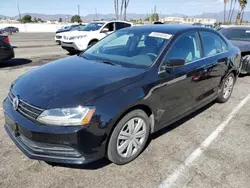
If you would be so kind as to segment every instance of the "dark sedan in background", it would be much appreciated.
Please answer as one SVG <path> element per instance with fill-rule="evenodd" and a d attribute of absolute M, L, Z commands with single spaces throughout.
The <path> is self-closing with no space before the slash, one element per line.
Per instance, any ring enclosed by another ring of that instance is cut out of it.
<path fill-rule="evenodd" d="M 11 27 L 6 27 L 0 30 L 4 33 L 15 33 L 19 32 L 19 29 L 15 27 L 13 27 L 9 26 Z"/>
<path fill-rule="evenodd" d="M 9 39 L 7 35 L 1 35 L 0 33 L 0 62 L 4 60 L 6 60 L 10 59 L 14 57 L 14 52 L 13 48 L 10 44 Z"/>
<path fill-rule="evenodd" d="M 84 164 L 105 157 L 117 164 L 125 164 L 135 159 L 144 150 L 150 134 L 155 132 L 186 116 L 207 104 L 215 100 L 221 103 L 227 102 L 231 96 L 236 79 L 239 73 L 240 61 L 240 50 L 229 42 L 218 32 L 206 28 L 183 25 L 156 25 L 133 27 L 119 30 L 100 41 L 81 54 L 63 59 L 47 64 L 27 73 L 16 80 L 11 86 L 9 94 L 3 105 L 6 123 L 4 128 L 17 146 L 29 157 L 33 159 L 62 163 Z"/>
<path fill-rule="evenodd" d="M 232 44 L 236 46 L 241 50 L 242 58 L 242 65 L 241 72 L 242 74 L 246 73 L 250 73 L 250 27 L 230 27 L 228 28 L 222 28 L 220 31 Z"/>

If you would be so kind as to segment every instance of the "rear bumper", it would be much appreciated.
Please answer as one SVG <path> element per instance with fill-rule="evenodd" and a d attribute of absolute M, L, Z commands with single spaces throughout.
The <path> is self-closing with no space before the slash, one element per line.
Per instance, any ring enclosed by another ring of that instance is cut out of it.
<path fill-rule="evenodd" d="M 0 61 L 12 59 L 10 58 L 14 58 L 14 51 L 12 47 L 10 46 L 1 46 L 0 49 Z"/>
<path fill-rule="evenodd" d="M 5 117 L 5 129 L 9 136 L 20 150 L 27 156 L 32 159 L 41 160 L 45 161 L 58 163 L 77 164 L 85 164 L 90 163 L 101 158 L 105 155 L 106 136 L 103 131 L 98 131 L 98 124 L 89 125 L 89 127 L 64 127 L 56 126 L 42 125 L 37 122 L 30 120 L 23 116 L 18 112 L 14 110 L 11 104 L 7 98 L 3 105 Z"/>

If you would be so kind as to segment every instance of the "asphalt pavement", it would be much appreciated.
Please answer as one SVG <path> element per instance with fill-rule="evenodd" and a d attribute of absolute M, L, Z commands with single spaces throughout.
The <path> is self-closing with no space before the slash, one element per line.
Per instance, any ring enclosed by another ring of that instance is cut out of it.
<path fill-rule="evenodd" d="M 56 46 L 38 47 L 34 47 L 34 51 L 29 51 L 30 48 L 20 48 L 20 53 L 17 59 L 0 64 L 0 160 L 0 187 L 41 188 L 66 188 L 70 187 L 103 188 L 136 188 L 141 187 L 150 188 L 154 187 L 193 188 L 250 188 L 250 118 L 249 114 L 250 108 L 250 76 L 240 77 L 237 81 L 231 98 L 226 104 L 211 103 L 197 112 L 166 128 L 153 135 L 146 149 L 136 160 L 129 164 L 122 166 L 115 165 L 104 159 L 98 161 L 86 166 L 58 165 L 28 159 L 14 144 L 7 135 L 4 129 L 4 117 L 2 107 L 2 102 L 7 95 L 11 82 L 24 73 L 51 61 L 68 56 L 65 51 L 59 52 L 60 46 Z M 50 41 L 54 34 L 33 34 L 31 35 L 18 33 L 10 37 L 12 43 L 18 45 L 24 38 L 28 41 L 22 45 L 33 45 L 35 39 L 42 39 Z M 31 62 L 20 63 L 19 59 L 29 60 Z M 43 40 L 36 42 L 43 45 Z M 21 49 L 27 49 L 22 52 Z"/>

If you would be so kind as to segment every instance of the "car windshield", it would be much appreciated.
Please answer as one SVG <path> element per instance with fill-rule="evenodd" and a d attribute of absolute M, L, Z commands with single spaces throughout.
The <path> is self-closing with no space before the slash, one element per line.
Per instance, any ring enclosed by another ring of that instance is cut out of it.
<path fill-rule="evenodd" d="M 95 23 L 91 23 L 87 24 L 83 30 L 84 31 L 95 31 L 100 29 L 104 24 L 103 22 L 97 22 Z"/>
<path fill-rule="evenodd" d="M 87 59 L 105 62 L 110 62 L 113 64 L 119 65 L 127 67 L 134 67 L 143 68 L 151 66 L 158 56 L 164 47 L 165 47 L 172 35 L 166 33 L 154 32 L 150 32 L 139 30 L 141 31 L 135 30 L 122 30 L 114 33 L 105 38 L 90 48 L 81 55 Z"/>
<path fill-rule="evenodd" d="M 248 29 L 230 29 L 224 28 L 219 31 L 228 39 L 231 40 L 250 41 L 250 28 Z"/>

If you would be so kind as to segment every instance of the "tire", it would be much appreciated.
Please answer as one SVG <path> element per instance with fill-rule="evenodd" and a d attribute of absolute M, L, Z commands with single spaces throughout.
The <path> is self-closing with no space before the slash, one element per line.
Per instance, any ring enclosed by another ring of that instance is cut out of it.
<path fill-rule="evenodd" d="M 217 102 L 222 103 L 224 103 L 228 101 L 231 96 L 235 82 L 236 79 L 234 74 L 232 73 L 229 74 L 223 79 L 219 94 L 218 99 L 217 97 Z"/>
<path fill-rule="evenodd" d="M 78 52 L 75 50 L 67 50 L 70 55 L 76 55 Z"/>
<path fill-rule="evenodd" d="M 107 152 L 107 156 L 109 160 L 118 165 L 123 165 L 128 163 L 134 160 L 134 159 L 138 157 L 143 150 L 148 140 L 149 135 L 150 131 L 150 123 L 149 118 L 145 112 L 141 110 L 136 110 L 132 111 L 126 115 L 120 120 L 115 128 L 112 133 L 108 144 Z M 129 135 L 132 131 L 131 137 L 127 136 L 122 136 L 120 134 L 121 132 L 125 133 Z M 141 128 L 139 128 L 139 122 L 143 122 L 141 124 Z M 144 135 L 140 138 L 138 136 L 140 135 Z M 123 137 L 124 137 L 128 138 L 123 140 Z M 124 146 L 127 145 L 126 148 L 120 146 Z M 125 148 L 124 152 L 121 148 Z M 129 129 L 129 127 L 131 127 L 134 129 Z M 136 131 L 136 128 L 138 128 L 138 131 Z M 120 148 L 120 152 L 119 152 L 118 148 Z M 130 126 L 127 124 L 130 123 Z M 135 146 L 136 144 L 137 148 Z M 128 149 L 131 148 L 131 150 Z M 137 137 L 138 139 L 135 138 Z M 124 144 L 127 143 L 129 144 Z"/>
<path fill-rule="evenodd" d="M 242 57 L 242 67 L 240 73 L 240 74 L 245 75 L 248 73 L 249 72 L 247 72 L 250 67 L 249 68 L 250 64 L 250 55 L 246 55 Z"/>

